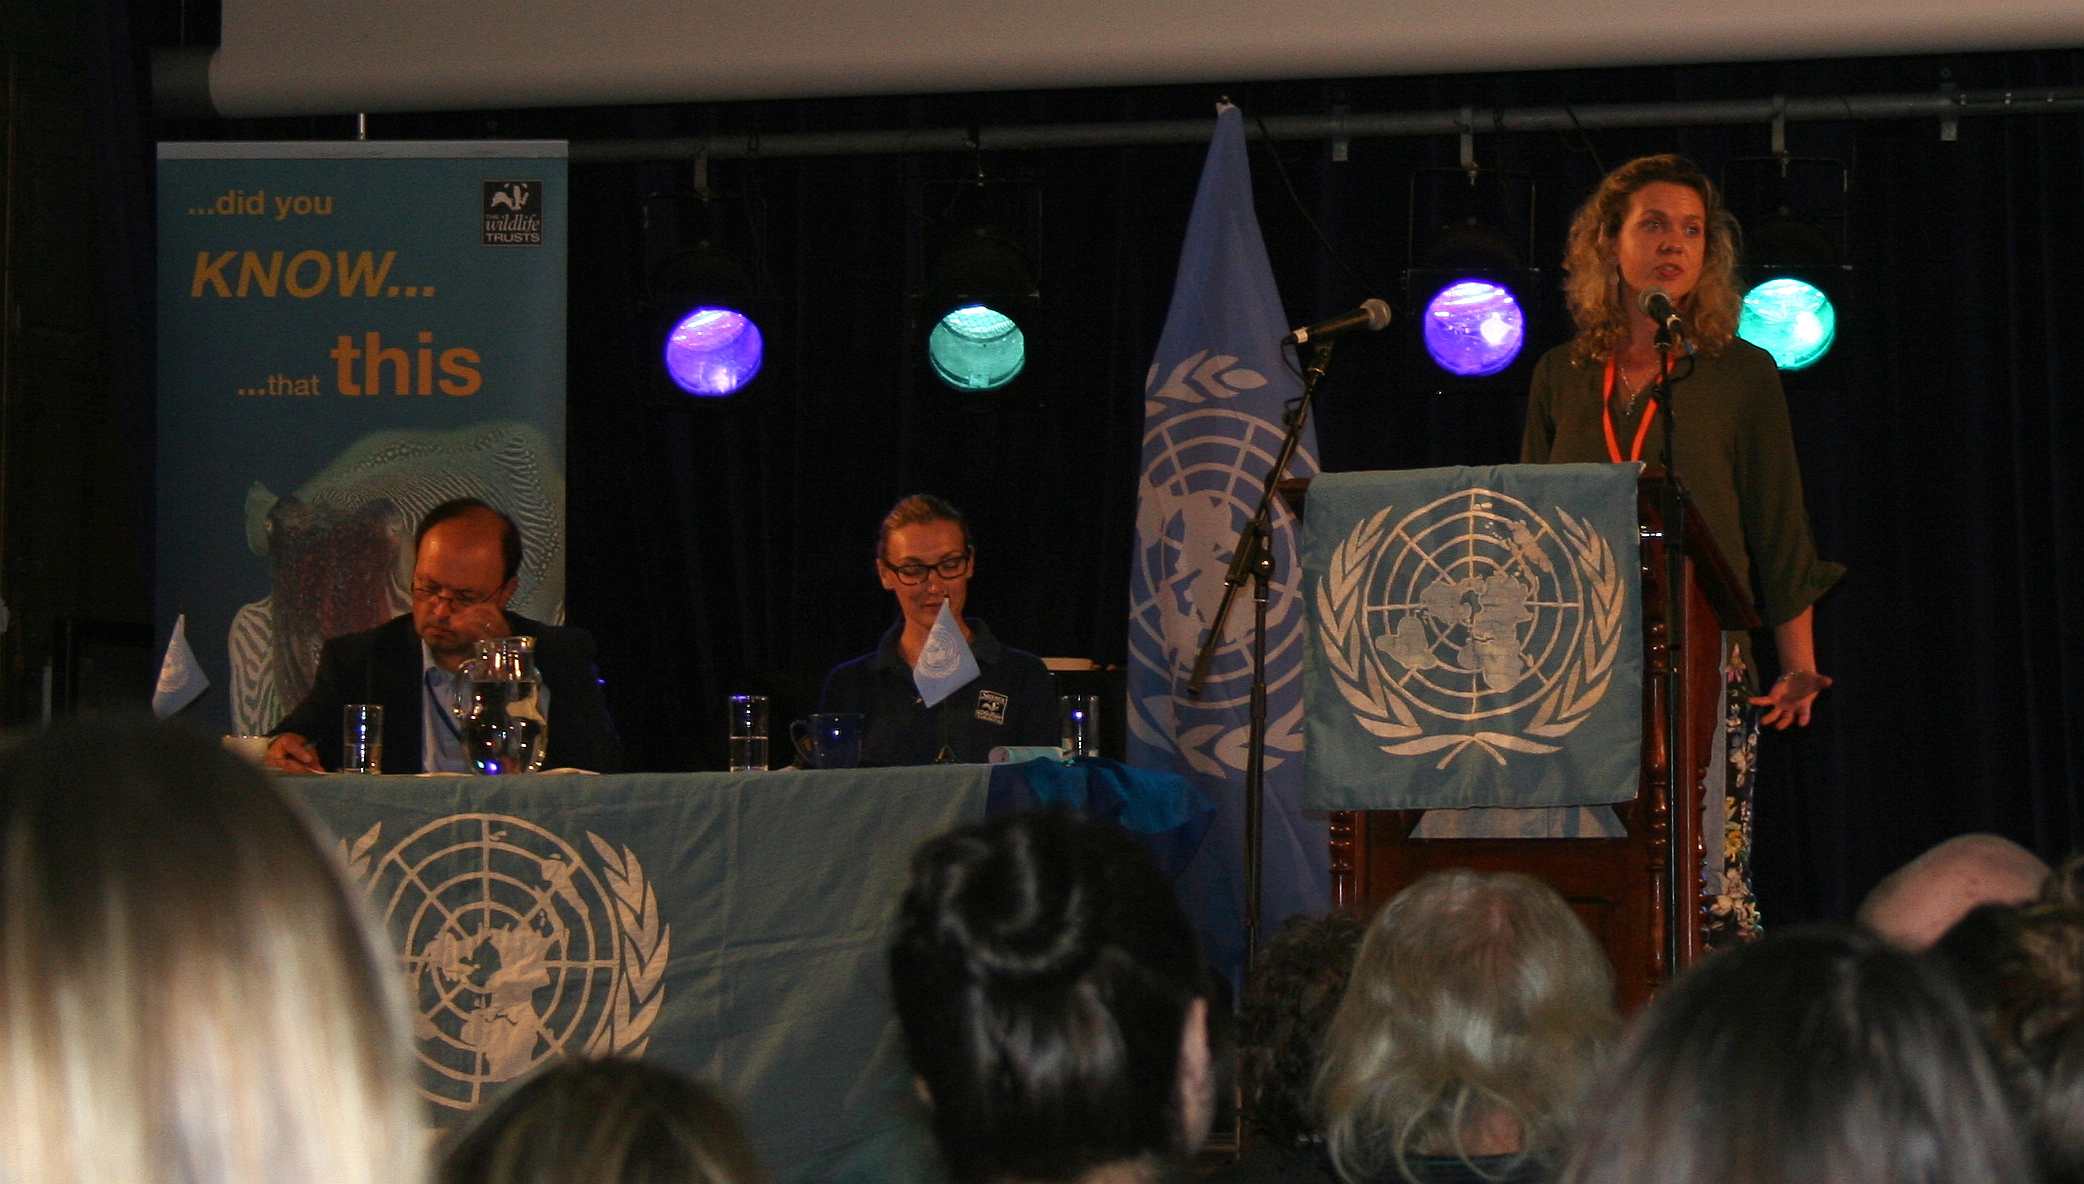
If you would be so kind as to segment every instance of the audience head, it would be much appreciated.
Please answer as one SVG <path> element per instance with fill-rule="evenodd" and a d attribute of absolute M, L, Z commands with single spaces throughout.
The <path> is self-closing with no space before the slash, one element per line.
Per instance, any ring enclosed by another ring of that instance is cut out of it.
<path fill-rule="evenodd" d="M 1999 835 L 1978 833 L 1956 836 L 1935 846 L 1884 878 L 1864 899 L 1857 912 L 1858 921 L 1891 942 L 1913 951 L 1927 949 L 1973 907 L 1986 903 L 2018 904 L 2035 898 L 2049 877 L 2049 867 L 2030 851 Z"/>
<path fill-rule="evenodd" d="M 1941 937 L 1931 955 L 1954 974 L 1988 1037 L 1999 1070 L 2034 1143 L 2043 1181 L 2084 1182 L 2084 1021 L 2084 910 L 2059 900 L 2045 900 L 2024 906 L 1988 904 L 1974 908 Z"/>
<path fill-rule="evenodd" d="M 568 1060 L 555 1063 L 525 1080 L 477 1117 L 442 1160 L 440 1184 L 764 1184 L 768 1177 L 751 1150 L 731 1107 L 717 1092 L 666 1069 L 626 1060 Z"/>
<path fill-rule="evenodd" d="M 1255 1136 L 1282 1150 L 1291 1150 L 1321 1134 L 1311 1096 L 1330 1022 L 1345 992 L 1356 951 L 1366 931 L 1365 924 L 1347 913 L 1290 917 L 1259 952 L 1245 983 L 1238 1039 L 1243 1113 Z"/>
<path fill-rule="evenodd" d="M 1713 954 L 1661 994 L 1638 1022 L 1586 1107 L 1599 1121 L 1586 1123 L 1562 1177 L 1563 1184 L 1883 1184 L 1915 1181 L 1984 1184 L 2031 1179 L 2030 1161 L 1970 1013 L 1950 979 L 1936 967 L 1869 934 L 1849 927 L 1792 928 L 1755 944 Z"/>
<path fill-rule="evenodd" d="M 1334 1164 L 1349 1182 L 1393 1178 L 1416 1156 L 1555 1155 L 1571 1124 L 1575 1097 L 1620 1024 L 1613 1003 L 1612 970 L 1602 950 L 1554 889 L 1523 875 L 1459 870 L 1429 874 L 1400 893 L 1371 922 L 1326 1042 L 1317 1095 Z"/>
<path fill-rule="evenodd" d="M 1136 841 L 1114 828 L 1050 812 L 1005 816 L 931 840 L 915 854 L 890 959 L 894 1004 L 940 1148 L 955 1181 L 1071 1181 L 1101 1169 L 1154 1167 L 1194 1149 L 1206 1135 L 1214 1094 L 1207 1026 L 1210 985 L 1191 930 L 1170 887 Z"/>
<path fill-rule="evenodd" d="M 398 967 L 378 943 L 333 858 L 303 818 L 259 772 L 203 738 L 142 721 L 63 725 L 0 756 L 0 1047 L 10 1083 L 0 1104 L 0 1179 L 55 1184 L 118 1181 L 128 1184 L 411 1184 L 424 1178 L 422 1125 Z"/>

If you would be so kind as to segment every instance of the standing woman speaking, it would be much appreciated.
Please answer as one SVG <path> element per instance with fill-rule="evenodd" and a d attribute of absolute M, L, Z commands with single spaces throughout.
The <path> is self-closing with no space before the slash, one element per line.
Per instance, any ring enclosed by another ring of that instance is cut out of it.
<path fill-rule="evenodd" d="M 1772 627 L 1781 675 L 1761 692 L 1755 683 L 1747 635 L 1726 635 L 1729 771 L 1726 801 L 1707 802 L 1709 866 L 1703 870 L 1711 945 L 1756 937 L 1761 923 L 1750 885 L 1751 776 L 1758 729 L 1807 725 L 1818 694 L 1833 681 L 1817 670 L 1813 605 L 1845 572 L 1841 565 L 1818 559 L 1805 506 L 1785 397 L 1771 355 L 1734 336 L 1741 306 L 1734 279 L 1738 228 L 1712 182 L 1690 161 L 1669 154 L 1634 159 L 1608 174 L 1572 220 L 1564 261 L 1565 289 L 1577 335 L 1540 358 L 1532 378 L 1521 458 L 1527 463 L 1633 461 L 1671 465 L 1742 585 L 1754 590 L 1762 616 Z M 1657 323 L 1644 311 L 1645 293 L 1662 292 L 1686 324 L 1685 343 L 1672 351 L 1670 397 L 1675 407 L 1675 465 L 1666 458 L 1658 395 Z M 1713 834 L 1725 837 L 1717 860 Z"/>

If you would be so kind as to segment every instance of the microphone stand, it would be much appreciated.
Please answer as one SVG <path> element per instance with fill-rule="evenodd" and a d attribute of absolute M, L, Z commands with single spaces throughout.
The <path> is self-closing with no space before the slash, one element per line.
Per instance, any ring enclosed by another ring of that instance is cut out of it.
<path fill-rule="evenodd" d="M 1702 807 L 1691 781 L 1691 761 L 1685 759 L 1683 697 L 1686 691 L 1683 660 L 1687 636 L 1686 607 L 1684 595 L 1686 502 L 1676 465 L 1676 430 L 1670 380 L 1675 334 L 1668 322 L 1658 326 L 1653 344 L 1658 356 L 1657 400 L 1664 413 L 1662 432 L 1666 475 L 1661 498 L 1667 638 L 1666 694 L 1663 706 L 1669 808 L 1693 810 L 1697 816 Z M 1665 893 L 1665 909 L 1669 920 L 1665 937 L 1666 966 L 1672 974 L 1678 973 L 1681 953 L 1691 944 L 1682 937 L 1682 926 L 1699 926 L 1699 917 L 1680 917 L 1680 903 L 1685 897 L 1679 876 L 1700 876 L 1701 857 L 1691 849 L 1674 854 Z"/>
<path fill-rule="evenodd" d="M 1214 652 L 1222 642 L 1228 615 L 1248 573 L 1253 580 L 1254 626 L 1245 791 L 1245 966 L 1248 971 L 1256 955 L 1261 908 L 1265 741 L 1267 726 L 1266 641 L 1269 588 L 1277 567 L 1271 546 L 1270 511 L 1277 486 L 1296 453 L 1313 395 L 1327 369 L 1335 340 L 1318 341 L 1303 372 L 1303 388 L 1295 409 L 1286 419 L 1286 430 L 1279 452 L 1267 472 L 1256 508 L 1241 530 L 1225 580 L 1225 588 L 1208 633 L 1196 657 L 1186 692 L 1197 699 L 1203 691 Z"/>

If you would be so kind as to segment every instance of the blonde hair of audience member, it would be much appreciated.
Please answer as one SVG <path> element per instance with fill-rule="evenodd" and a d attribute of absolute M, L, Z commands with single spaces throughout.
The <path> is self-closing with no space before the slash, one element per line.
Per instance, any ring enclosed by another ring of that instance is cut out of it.
<path fill-rule="evenodd" d="M 572 1060 L 555 1063 L 518 1085 L 478 1117 L 443 1159 L 440 1184 L 764 1184 L 769 1178 L 749 1146 L 733 1110 L 718 1092 L 666 1069 L 624 1060 Z"/>
<path fill-rule="evenodd" d="M 1168 882 L 1135 840 L 1113 827 L 1047 811 L 1003 816 L 929 840 L 915 854 L 890 953 L 891 992 L 908 1054 L 950 1175 L 964 1184 L 992 1181 L 1141 1181 L 1155 1179 L 1202 1144 L 1212 1118 L 1219 1050 L 1211 1049 L 1209 1003 L 1212 987 L 1191 928 Z"/>
<path fill-rule="evenodd" d="M 1935 965 L 1852 926 L 1792 928 L 1707 958 L 1664 992 L 1636 1022 L 1616 1061 L 1584 1106 L 1598 1120 L 1585 1123 L 1559 1184 L 1857 1184 L 2013 1184 L 2034 1178 L 2029 1154 L 1975 1022 L 1952 980 Z"/>
<path fill-rule="evenodd" d="M 1412 1156 L 1554 1155 L 1572 1126 L 1574 1099 L 1618 1028 L 1610 963 L 1581 922 L 1551 887 L 1523 875 L 1456 870 L 1429 874 L 1399 893 L 1372 921 L 1328 1034 L 1316 1092 L 1333 1161 L 1344 1181 L 1377 1180 L 1392 1168 L 1408 1178 Z"/>
<path fill-rule="evenodd" d="M 1985 903 L 2018 904 L 2034 899 L 2049 880 L 2049 868 L 2039 857 L 2013 841 L 1995 834 L 1973 833 L 1954 837 L 1935 845 L 1883 879 L 1863 898 L 1855 919 L 1889 941 L 1912 951 L 1927 949 L 1970 910 Z"/>
<path fill-rule="evenodd" d="M 259 772 L 203 738 L 144 721 L 61 726 L 0 756 L 0 1049 L 9 1086 L 0 1107 L 0 1179 L 35 1184 L 413 1184 L 425 1178 L 423 1115 L 412 1083 L 409 1032 L 397 961 L 382 950 L 334 860 L 305 820 Z"/>

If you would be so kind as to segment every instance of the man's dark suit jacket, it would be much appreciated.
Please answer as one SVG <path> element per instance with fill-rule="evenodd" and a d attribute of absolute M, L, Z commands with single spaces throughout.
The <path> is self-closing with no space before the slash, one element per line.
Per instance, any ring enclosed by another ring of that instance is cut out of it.
<path fill-rule="evenodd" d="M 350 703 L 380 703 L 384 709 L 384 773 L 422 772 L 422 646 L 409 613 L 367 631 L 325 641 L 311 692 L 270 734 L 292 731 L 308 738 L 325 767 L 336 768 L 341 756 L 343 705 Z M 545 767 L 573 767 L 604 772 L 619 771 L 622 761 L 621 745 L 597 680 L 592 637 L 582 629 L 553 626 L 508 613 L 514 633 L 536 637 L 535 659 L 539 674 L 549 689 L 548 744 Z"/>

